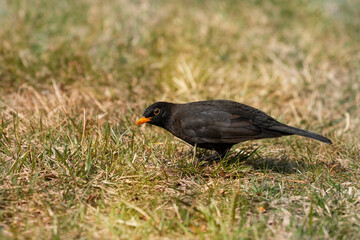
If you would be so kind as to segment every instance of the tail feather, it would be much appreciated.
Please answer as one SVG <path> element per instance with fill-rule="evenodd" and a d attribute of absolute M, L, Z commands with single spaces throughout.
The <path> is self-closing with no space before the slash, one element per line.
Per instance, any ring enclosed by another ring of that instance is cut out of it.
<path fill-rule="evenodd" d="M 332 144 L 331 140 L 328 139 L 318 134 L 301 129 L 285 125 L 280 125 L 276 126 L 272 126 L 268 129 L 270 130 L 279 132 L 285 135 L 291 135 L 293 134 L 311 138 L 317 140 L 321 141 L 328 144 Z"/>

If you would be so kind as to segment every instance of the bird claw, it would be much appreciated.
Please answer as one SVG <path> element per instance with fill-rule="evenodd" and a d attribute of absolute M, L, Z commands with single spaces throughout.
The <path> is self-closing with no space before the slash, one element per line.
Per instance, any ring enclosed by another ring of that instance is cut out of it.
<path fill-rule="evenodd" d="M 223 158 L 223 157 L 216 153 L 214 154 L 213 154 L 209 156 L 201 156 L 197 158 L 197 162 L 199 163 L 202 162 L 209 162 L 207 163 L 220 162 Z"/>

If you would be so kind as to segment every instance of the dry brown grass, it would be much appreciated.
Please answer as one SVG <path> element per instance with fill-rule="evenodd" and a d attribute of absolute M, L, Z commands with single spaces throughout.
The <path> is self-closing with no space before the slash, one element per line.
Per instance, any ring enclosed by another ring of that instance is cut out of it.
<path fill-rule="evenodd" d="M 359 4 L 349 1 L 276 1 L 272 2 L 196 1 L 169 2 L 163 1 L 52 1 L 37 0 L 32 2 L 16 1 L 0 2 L 0 40 L 0 210 L 0 238 L 25 239 L 105 239 L 303 239 L 357 239 L 360 235 L 359 129 L 360 119 L 360 93 Z M 235 148 L 230 162 L 204 166 L 193 163 L 192 148 L 160 129 L 153 127 L 138 127 L 133 124 L 148 104 L 159 100 L 185 102 L 206 99 L 231 99 L 259 108 L 285 123 L 318 132 L 330 138 L 334 144 L 330 146 L 299 137 L 292 137 L 244 143 Z"/>

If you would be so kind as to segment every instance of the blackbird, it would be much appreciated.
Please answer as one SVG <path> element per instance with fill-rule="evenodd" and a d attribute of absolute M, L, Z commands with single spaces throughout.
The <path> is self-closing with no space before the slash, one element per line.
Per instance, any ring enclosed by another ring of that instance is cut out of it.
<path fill-rule="evenodd" d="M 177 104 L 166 102 L 157 102 L 148 107 L 141 118 L 135 123 L 138 125 L 147 123 L 161 127 L 165 129 L 177 137 L 194 146 L 217 151 L 215 155 L 208 159 L 222 159 L 233 145 L 244 141 L 267 138 L 275 138 L 290 135 L 298 135 L 315 139 L 331 145 L 332 141 L 318 134 L 283 124 L 279 122 L 262 111 L 244 104 L 227 100 L 212 100 L 206 101 L 191 102 L 184 104 Z"/>

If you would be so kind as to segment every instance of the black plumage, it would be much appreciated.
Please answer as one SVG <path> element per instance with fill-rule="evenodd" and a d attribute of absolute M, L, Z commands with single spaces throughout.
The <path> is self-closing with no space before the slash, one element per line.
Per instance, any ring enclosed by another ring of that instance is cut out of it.
<path fill-rule="evenodd" d="M 148 107 L 145 111 L 142 118 L 137 121 L 138 125 L 146 122 L 163 128 L 167 130 L 177 137 L 194 146 L 207 149 L 215 150 L 219 157 L 223 157 L 230 148 L 235 144 L 249 140 L 280 137 L 288 135 L 299 135 L 315 139 L 326 143 L 331 144 L 330 140 L 318 134 L 286 125 L 279 122 L 265 113 L 257 109 L 244 104 L 226 100 L 212 100 L 210 101 L 202 101 L 183 104 L 177 104 L 165 102 L 157 102 Z"/>

